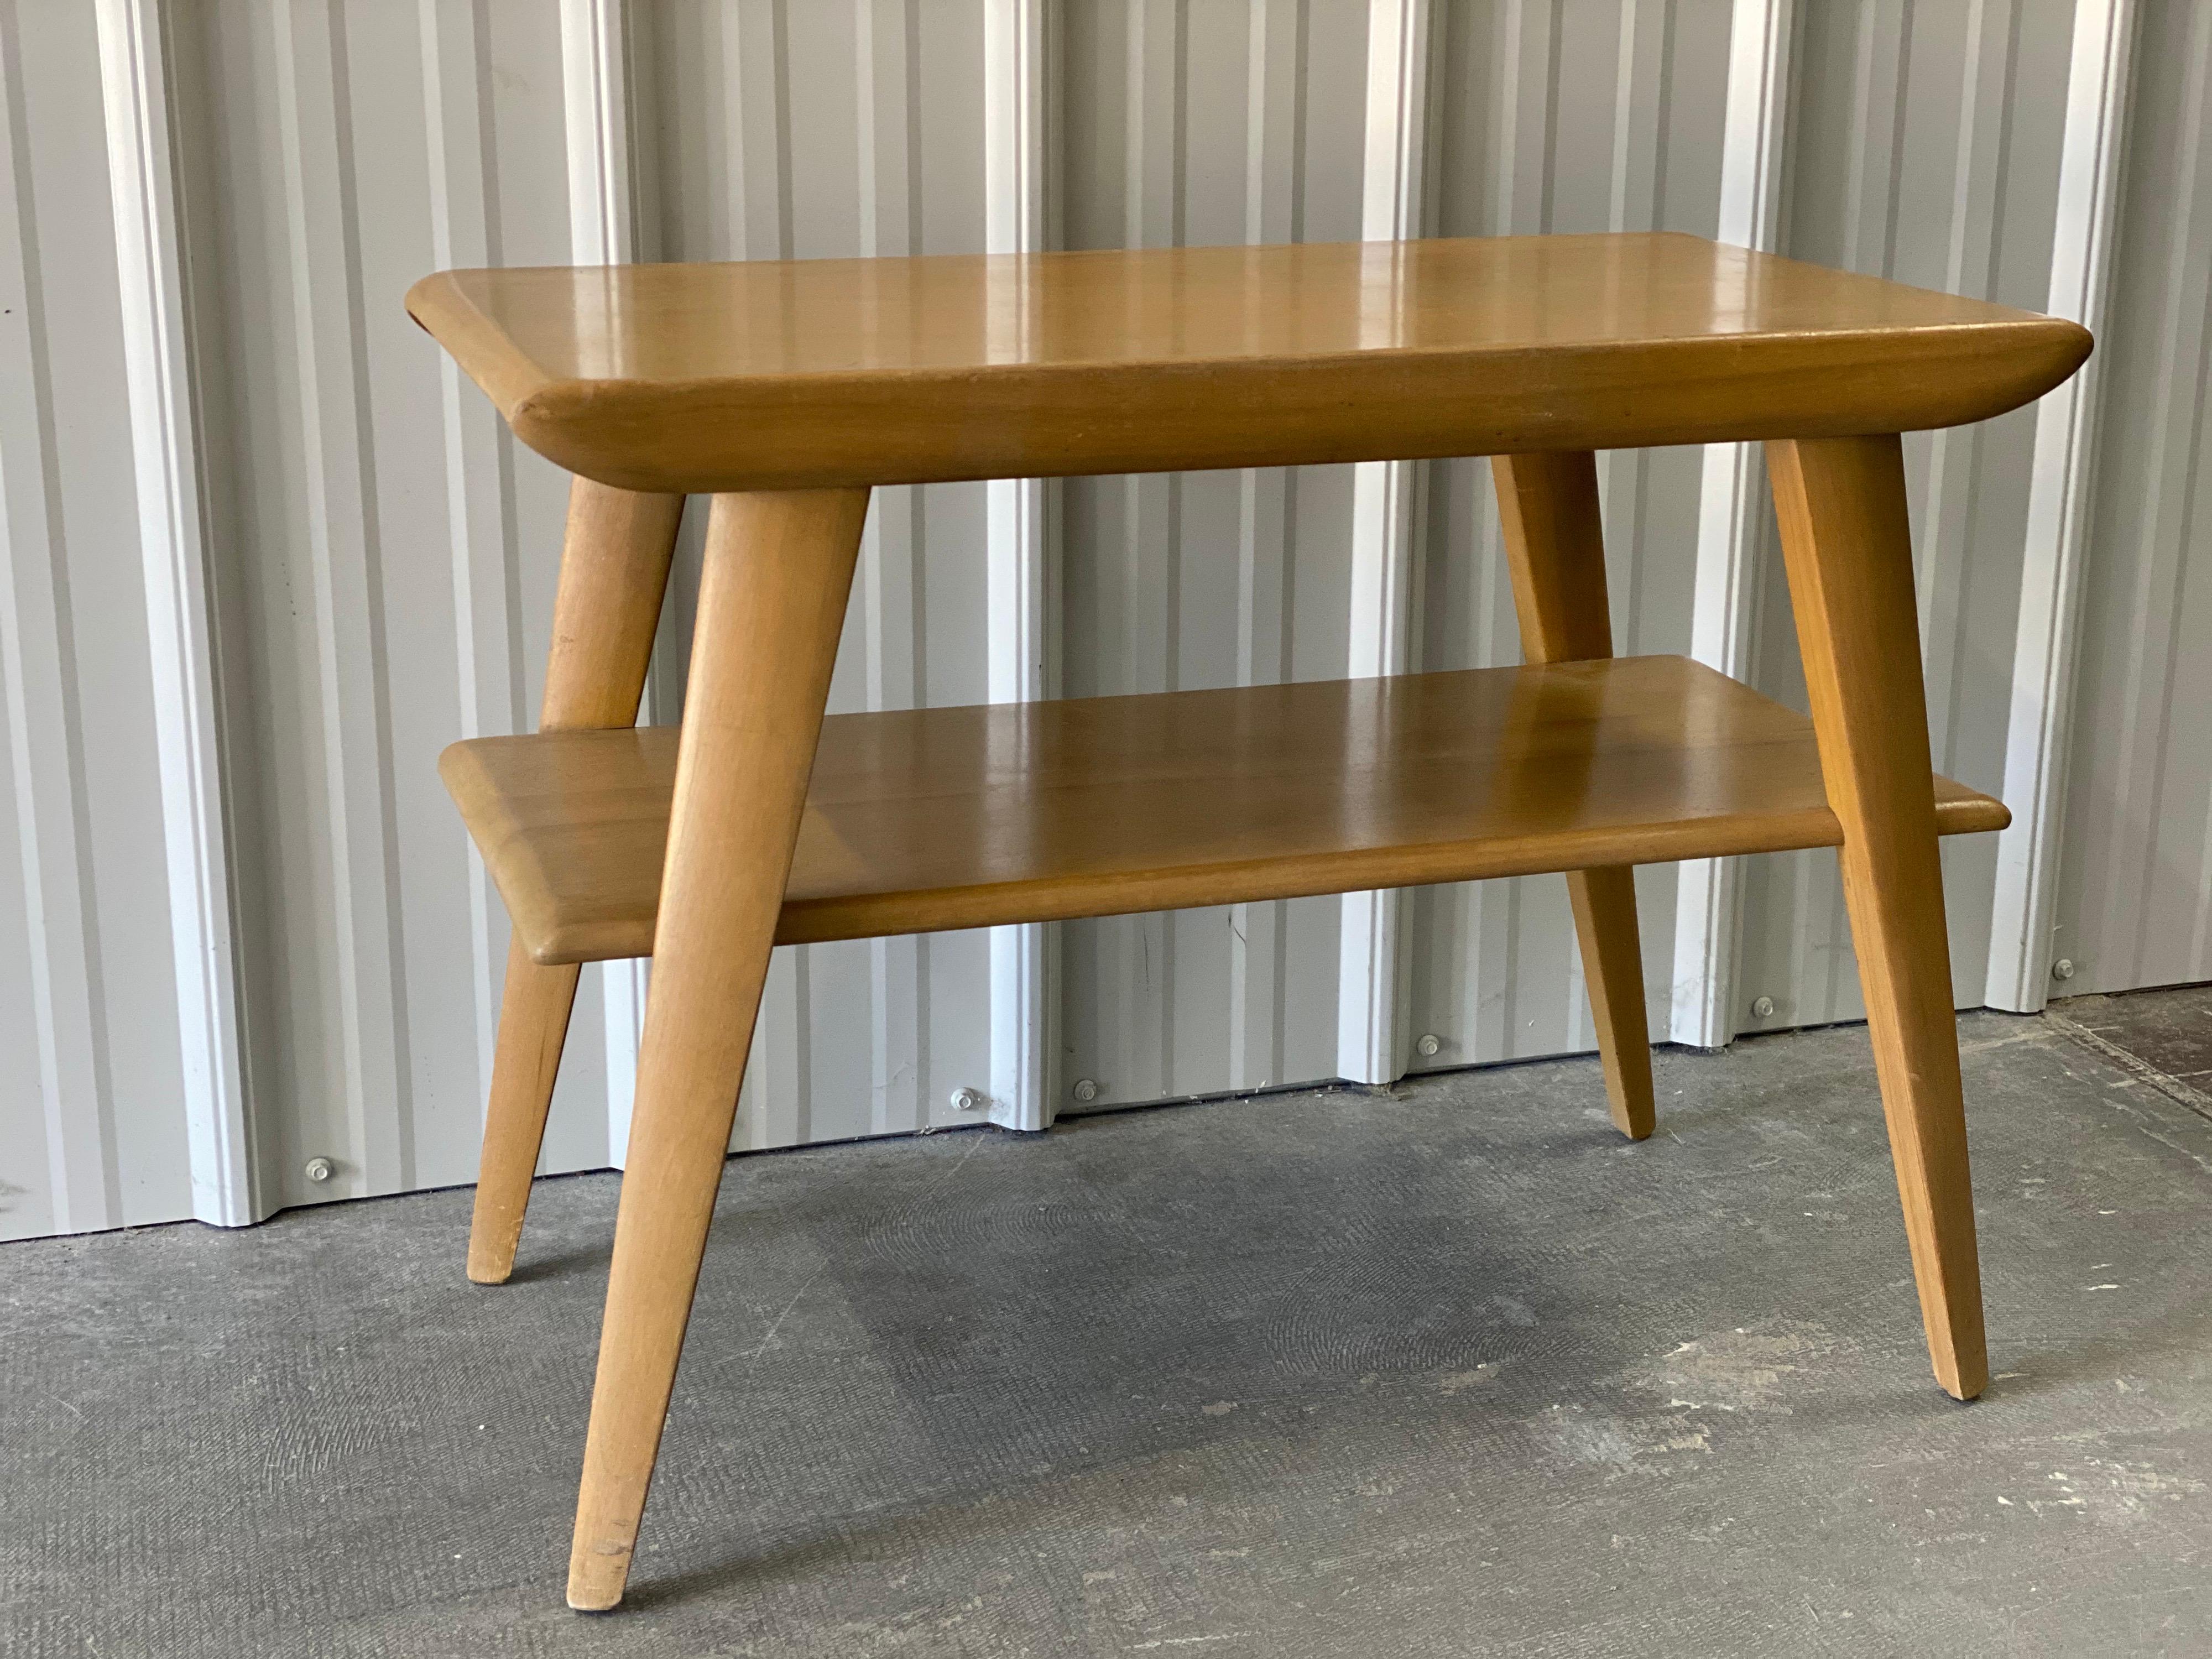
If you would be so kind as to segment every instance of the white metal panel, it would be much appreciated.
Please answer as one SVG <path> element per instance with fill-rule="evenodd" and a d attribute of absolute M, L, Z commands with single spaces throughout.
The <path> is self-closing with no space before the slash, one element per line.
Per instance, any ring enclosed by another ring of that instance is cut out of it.
<path fill-rule="evenodd" d="M 2076 964 L 2069 993 L 2212 979 L 2212 509 L 2206 484 L 2212 447 L 2206 416 L 2212 378 L 2212 7 L 2167 4 L 2143 7 L 2111 320 L 2101 346 L 2106 392 L 2092 509 L 2075 726 L 2052 953 Z"/>
<path fill-rule="evenodd" d="M 919 174 L 924 152 L 914 131 L 921 110 L 915 86 L 921 70 L 918 19 L 911 0 L 858 0 L 860 252 L 875 258 L 921 252 Z M 861 607 L 867 671 L 866 706 L 873 709 L 916 706 L 922 702 L 921 670 L 927 657 L 917 605 L 918 554 L 927 537 L 924 496 L 918 489 L 898 488 L 877 491 L 866 528 L 856 578 L 856 603 Z M 869 942 L 869 1130 L 888 1133 L 924 1123 L 927 939 L 903 937 Z"/>
<path fill-rule="evenodd" d="M 1990 1005 L 2025 1013 L 2041 1010 L 2049 992 L 2054 915 L 2094 463 L 2096 424 L 2105 378 L 2102 358 L 2094 356 L 2075 378 L 2044 399 L 2038 413 L 2015 647 L 2003 795 L 2014 807 L 2014 823 L 1999 836 L 1986 996 Z M 2133 84 L 2136 0 L 2081 0 L 2075 14 L 2047 310 L 2081 321 L 2101 338 L 2110 316 L 2122 157 Z"/>
<path fill-rule="evenodd" d="M 92 872 L 81 763 L 86 732 L 70 640 L 68 551 L 52 458 L 57 445 L 41 253 L 19 19 L 0 18 L 0 556 L 5 556 L 5 585 L 0 587 L 0 677 L 12 787 L 10 827 L 21 879 L 6 909 L 10 963 L 8 1029 L 13 1053 L 35 1061 L 8 1067 L 0 1114 L 8 1152 L 0 1156 L 0 1227 L 9 1236 L 114 1226 L 120 1222 L 112 1100 L 98 1029 L 102 1015 L 93 947 Z"/>
<path fill-rule="evenodd" d="M 7 895 L 0 908 L 10 1064 L 0 1089 L 0 1237 L 141 1223 L 193 1212 L 192 1172 L 164 836 L 156 679 L 151 654 L 130 407 L 125 302 L 111 198 L 98 17 L 89 6 L 28 3 L 0 9 L 0 705 L 5 710 Z"/>
<path fill-rule="evenodd" d="M 1066 244 L 1078 247 L 1344 240 L 1360 234 L 1367 0 L 1254 0 L 1245 6 L 1121 0 L 1065 9 L 1063 153 L 1056 176 Z M 1070 479 L 1064 489 L 1060 684 L 1066 696 L 1101 695 L 1335 677 L 1346 672 L 1352 469 L 1340 467 Z M 1336 1075 L 1338 901 L 1322 899 L 1182 911 L 1068 924 L 1063 930 L 1060 1076 L 1097 1084 L 1091 1108 Z"/>
<path fill-rule="evenodd" d="M 741 5 L 690 3 L 653 7 L 649 104 L 659 250 L 668 258 L 796 258 L 975 251 L 985 246 L 985 21 L 982 0 L 925 5 L 905 0 L 800 6 L 760 1 Z M 782 948 L 775 954 L 732 1145 L 742 1150 L 963 1123 L 949 1099 L 962 1086 L 994 1091 L 991 937 L 981 932 Z M 960 484 L 883 490 L 872 504 L 830 700 L 832 711 L 981 702 L 993 696 L 986 488 Z M 665 655 L 680 675 L 695 582 L 702 502 L 692 512 Z"/>
<path fill-rule="evenodd" d="M 1441 83 L 1455 89 L 1439 120 L 1435 230 L 1441 234 L 1495 234 L 1657 228 L 1715 234 L 1719 210 L 1730 42 L 1730 8 L 1683 0 L 1638 0 L 1603 5 L 1501 0 L 1443 9 Z M 1401 1072 L 1586 1049 L 1595 1043 L 1564 881 L 1550 877 L 1430 888 L 1411 896 L 1413 967 L 1397 1061 Z M 1688 650 L 1703 469 L 1696 449 L 1607 454 L 1600 461 L 1615 647 L 1626 653 Z M 1521 655 L 1487 461 L 1470 459 L 1431 467 L 1415 665 L 1430 670 L 1515 664 Z M 1648 1008 L 1654 1033 L 1668 1030 L 1675 906 L 1674 870 L 1664 866 L 1637 875 Z M 1434 1059 L 1419 1060 L 1410 1046 L 1425 1034 L 1439 1039 Z"/>
<path fill-rule="evenodd" d="M 504 917 L 458 836 L 428 763 L 453 736 L 529 726 L 539 692 L 565 481 L 510 441 L 398 309 L 406 281 L 441 264 L 538 263 L 657 251 L 681 257 L 850 252 L 981 243 L 980 7 L 842 9 L 766 6 L 549 9 L 514 0 L 425 0 L 417 7 L 222 8 L 205 21 L 206 116 L 228 190 L 197 251 L 223 277 L 224 537 L 246 550 L 253 765 L 264 786 L 258 978 L 276 1203 L 471 1179 L 505 938 Z M 978 938 L 779 952 L 737 1142 L 753 1146 L 921 1127 L 957 1083 L 981 1079 L 988 1047 L 971 994 Z M 889 493 L 878 509 L 836 697 L 841 708 L 981 697 L 980 489 Z M 635 995 L 618 969 L 619 1000 L 586 976 L 550 1121 L 544 1168 L 592 1168 L 620 1158 Z M 696 525 L 655 684 L 659 719 L 675 718 L 697 549 Z M 338 1158 L 338 1179 L 310 1189 L 296 1172 L 316 1152 Z M 863 167 L 854 117 L 865 85 L 875 138 Z"/>
<path fill-rule="evenodd" d="M 448 556 L 453 574 L 458 731 L 465 738 L 528 730 L 522 668 L 513 442 L 495 413 L 450 360 L 440 365 Z M 493 210 L 492 130 L 483 13 L 471 0 L 423 0 L 420 11 L 428 159 L 428 215 L 434 260 L 441 268 L 495 265 L 503 252 Z M 469 859 L 467 916 L 473 953 L 474 1082 L 488 1097 L 500 994 L 509 933 L 505 908 L 480 860 Z"/>
<path fill-rule="evenodd" d="M 1806 8 L 1799 17 L 1799 60 L 1784 252 L 1813 260 L 2039 310 L 2048 300 L 2073 30 L 2073 0 L 1977 0 L 1972 5 L 1913 8 L 1857 2 Z M 2002 787 L 2036 419 L 2033 408 L 1953 433 L 1909 435 L 1906 447 L 1933 751 L 1939 769 L 1992 793 Z M 1819 851 L 1746 860 L 1738 1002 L 1771 996 L 1776 1012 L 1762 1020 L 1739 1006 L 1735 1027 L 1744 1030 L 1860 1018 L 1863 1008 L 1834 855 Z M 1980 1004 L 1986 980 L 1996 848 L 1994 836 L 1947 841 L 1943 858 L 1955 988 L 1963 1006 Z M 1753 648 L 1753 683 L 1795 707 L 1806 706 L 1786 591 L 1778 570 L 1768 578 Z"/>
<path fill-rule="evenodd" d="M 102 0 L 98 13 L 106 125 L 148 625 L 170 906 L 168 919 L 194 1214 L 216 1224 L 242 1224 L 258 1218 L 256 1174 L 247 1142 L 246 1098 L 218 672 L 200 473 L 202 448 L 181 220 L 189 198 L 172 136 L 170 44 L 165 11 L 153 0 Z"/>
<path fill-rule="evenodd" d="M 444 744 L 471 732 L 510 730 L 533 702 L 549 616 L 562 481 L 485 425 L 396 303 L 406 283 L 441 256 L 544 262 L 566 257 L 557 32 L 513 28 L 520 8 L 453 0 L 446 5 L 194 9 L 179 95 L 215 184 L 188 226 L 193 267 L 210 307 L 198 362 L 210 447 L 210 534 L 240 591 L 225 645 L 244 665 L 234 769 L 252 806 L 240 815 L 256 1117 L 265 1206 L 471 1178 L 504 923 L 459 842 L 431 763 Z M 317 1188 L 301 1173 L 316 1154 L 337 1160 L 338 1178 Z M 605 1163 L 603 1127 L 576 1163 Z M 588 1071 L 596 1033 L 570 1055 Z"/>
<path fill-rule="evenodd" d="M 1032 252 L 1055 246 L 1054 199 L 1047 185 L 1057 152 L 1054 83 L 1060 71 L 1060 9 L 1055 0 L 1000 0 L 984 8 L 986 249 L 995 255 Z M 989 698 L 993 702 L 1034 701 L 1056 694 L 1054 600 L 1060 584 L 1059 489 L 1050 479 L 1007 479 L 986 484 Z M 992 1064 L 988 1091 L 991 1120 L 1008 1127 L 1040 1130 L 1052 1122 L 1057 1104 L 1052 1060 L 1061 932 L 1050 925 L 1029 924 L 990 929 Z M 1031 319 L 1018 313 L 993 319 L 993 325 L 1018 338 Z"/>
<path fill-rule="evenodd" d="M 1431 0 L 1370 0 L 1360 234 L 1367 240 L 1398 240 L 1425 234 L 1430 217 L 1431 101 L 1435 46 Z M 1353 468 L 1351 593 L 1346 623 L 1349 675 L 1364 678 L 1402 674 L 1413 668 L 1413 624 L 1424 540 L 1424 499 L 1431 468 L 1426 461 L 1363 463 Z M 1347 893 L 1340 903 L 1337 1070 L 1346 1080 L 1386 1085 L 1403 1073 L 1413 932 L 1406 924 L 1409 901 L 1400 890 Z"/>
<path fill-rule="evenodd" d="M 1778 250 L 1784 204 L 1796 0 L 1733 0 L 1717 234 L 1719 240 L 1770 252 Z M 1766 561 L 1763 550 L 1773 514 L 1759 445 L 1705 446 L 1700 482 L 1689 652 L 1696 659 L 1736 679 L 1748 678 Z M 1678 866 L 1669 1035 L 1675 1041 L 1706 1049 L 1723 1046 L 1735 1036 L 1741 887 L 1740 860 L 1689 860 Z"/>

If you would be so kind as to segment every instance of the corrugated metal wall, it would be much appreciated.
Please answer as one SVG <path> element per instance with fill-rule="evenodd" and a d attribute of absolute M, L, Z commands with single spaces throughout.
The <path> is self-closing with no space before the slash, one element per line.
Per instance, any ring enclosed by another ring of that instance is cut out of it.
<path fill-rule="evenodd" d="M 2069 990 L 2099 991 L 2212 979 L 2212 431 L 2206 420 L 2212 380 L 2212 8 L 2172 0 L 2144 7 L 2110 325 L 2101 343 L 2106 393 L 2090 522 L 2089 562 L 2052 954 L 2076 966 Z"/>
<path fill-rule="evenodd" d="M 1622 0 L 1608 4 L 1455 4 L 1440 8 L 1433 196 L 1428 229 L 1447 236 L 1666 229 L 1717 234 L 1732 10 L 1714 0 Z M 1401 1067 L 1438 1067 L 1590 1048 L 1595 1043 L 1563 879 L 1550 877 L 1425 889 L 1410 896 L 1412 974 L 1395 1038 Z M 1412 666 L 1450 669 L 1517 664 L 1521 654 L 1488 462 L 1472 459 L 1426 467 Z M 1698 450 L 1610 453 L 1601 468 L 1615 649 L 1625 653 L 1689 651 L 1701 470 Z M 1638 905 L 1651 1030 L 1662 1036 L 1668 1026 L 1677 872 L 1665 866 L 1638 873 Z M 1437 1056 L 1422 1060 L 1414 1044 L 1425 1035 L 1438 1038 Z"/>
<path fill-rule="evenodd" d="M 980 251 L 986 245 L 983 5 L 886 0 L 856 5 L 683 3 L 632 9 L 641 128 L 649 136 L 646 257 L 689 260 L 809 258 Z M 733 1144 L 743 1149 L 910 1130 L 953 1119 L 945 1104 L 953 1089 L 988 1076 L 990 1040 L 987 937 L 969 933 L 786 948 L 776 951 Z M 883 491 L 874 504 L 830 700 L 833 711 L 971 703 L 988 699 L 984 486 L 964 484 Z M 705 502 L 690 512 L 662 667 L 659 719 L 672 720 L 678 707 Z"/>
<path fill-rule="evenodd" d="M 176 985 L 168 953 L 160 768 L 131 430 L 115 414 L 127 404 L 118 251 L 112 214 L 95 19 L 82 5 L 0 3 L 0 697 L 9 788 L 0 826 L 0 1237 L 82 1231 L 171 1218 L 191 1212 Z"/>
<path fill-rule="evenodd" d="M 238 556 L 258 798 L 241 868 L 252 902 L 256 1100 L 283 1103 L 258 1128 L 277 1203 L 471 1181 L 507 935 L 503 913 L 459 841 L 430 762 L 447 742 L 471 732 L 528 729 L 539 693 L 566 480 L 505 439 L 471 389 L 448 398 L 439 355 L 397 305 L 412 277 L 446 263 L 550 264 L 577 258 L 561 16 L 542 3 L 273 9 L 242 0 L 206 10 L 198 46 L 221 179 L 204 253 L 221 307 L 210 380 L 227 434 L 216 539 Z M 980 5 L 931 7 L 931 30 L 866 31 L 854 7 L 671 5 L 639 9 L 626 43 L 633 82 L 634 254 L 678 258 L 805 257 L 981 246 Z M 981 1073 L 989 1035 L 978 939 L 965 936 L 780 951 L 735 1143 L 753 1147 L 921 1127 L 956 1082 Z M 981 487 L 889 492 L 878 505 L 832 700 L 841 710 L 983 698 Z M 586 976 L 548 1133 L 547 1169 L 599 1168 L 620 1158 L 629 1055 L 614 972 Z M 700 526 L 691 524 L 654 690 L 657 717 L 677 718 Z M 891 163 L 860 146 L 863 106 L 908 150 Z M 339 1164 L 328 1188 L 310 1188 L 299 1171 L 317 1153 Z"/>
<path fill-rule="evenodd" d="M 1801 7 L 1783 252 L 1810 260 L 2042 311 L 2048 302 L 2074 0 L 1994 0 L 1936 6 L 1855 0 Z M 1993 794 L 2003 791 L 2021 555 L 2038 413 L 2032 407 L 1971 428 L 1909 438 L 1906 449 L 1922 614 L 1924 669 L 1936 767 Z M 1776 1028 L 1860 1018 L 1863 1011 L 1834 856 L 1823 852 L 1746 860 L 1736 1029 Z M 1944 865 L 1956 997 L 1962 1007 L 1981 1005 L 1990 949 L 1996 838 L 1974 836 L 1946 842 Z M 1752 683 L 1794 707 L 1807 705 L 1771 517 L 1765 520 Z M 1776 1004 L 1771 1018 L 1755 1018 L 1748 1005 L 1762 994 Z"/>
<path fill-rule="evenodd" d="M 1104 0 L 1065 9 L 1057 188 L 1066 246 L 1103 247 L 1357 239 L 1360 231 L 1368 7 L 1343 0 L 1281 0 L 1245 6 Z M 1068 480 L 1060 494 L 1059 690 L 1066 696 L 1132 693 L 1340 677 L 1346 672 L 1352 468 L 1331 467 Z M 1313 898 L 1066 924 L 1060 933 L 1059 1088 L 1064 1111 L 1074 1080 L 1095 1080 L 1099 1106 L 1335 1076 L 1338 902 Z"/>
<path fill-rule="evenodd" d="M 435 752 L 458 735 L 527 728 L 538 696 L 564 491 L 401 314 L 406 283 L 440 265 L 821 255 L 1668 227 L 1765 240 L 1803 256 L 2041 308 L 2066 289 L 2051 251 L 2104 222 L 2063 206 L 2081 169 L 2084 54 L 2128 36 L 2129 0 L 657 0 L 0 1 L 0 596 L 8 799 L 0 833 L 0 1237 L 165 1219 L 246 1220 L 287 1204 L 471 1180 L 507 930 L 434 776 Z M 947 1123 L 951 1089 L 986 1087 L 1002 1120 L 1042 1122 L 1087 1078 L 1104 1104 L 1408 1068 L 1425 1033 L 1441 1066 L 1582 1048 L 1591 1040 L 1561 884 L 1554 878 L 780 951 L 736 1142 L 757 1147 Z M 882 491 L 832 695 L 838 709 L 1217 685 L 1516 659 L 1486 466 L 1476 461 Z M 2207 224 L 2201 119 L 2212 40 L 2199 8 L 2143 8 L 2142 68 L 2086 105 L 2136 120 L 2118 223 L 2102 465 L 2082 559 L 2060 529 L 2051 570 L 2086 569 L 2077 752 L 2057 901 L 2061 943 L 2095 988 L 2207 975 L 2208 746 L 2181 714 L 2206 670 L 2190 644 L 2207 537 L 2191 507 L 2206 366 Z M 2020 653 L 2045 586 L 2028 499 L 2043 427 L 2032 412 L 1911 448 L 1938 763 L 1987 789 L 2022 763 Z M 1808 854 L 1680 883 L 1671 869 L 1639 876 L 1654 1032 L 1724 1041 L 1767 994 L 1779 1024 L 1853 1017 L 1858 1004 L 1831 858 Z M 1618 647 L 1721 652 L 1780 696 L 1802 698 L 1764 507 L 1735 538 L 1711 457 L 1675 450 L 1605 459 Z M 621 1155 L 641 976 L 626 967 L 586 975 L 547 1147 L 549 1169 L 599 1168 Z M 1994 984 L 1998 854 L 1987 842 L 1948 859 L 1960 1001 Z M 699 526 L 693 514 L 651 710 L 676 718 Z M 1680 1012 L 1718 985 L 1718 1024 Z"/>

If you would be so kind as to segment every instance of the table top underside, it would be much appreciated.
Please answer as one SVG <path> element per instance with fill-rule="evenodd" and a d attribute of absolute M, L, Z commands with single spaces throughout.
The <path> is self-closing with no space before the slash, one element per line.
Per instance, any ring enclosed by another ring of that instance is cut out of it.
<path fill-rule="evenodd" d="M 457 270 L 425 278 L 408 294 L 408 309 L 485 392 L 522 441 L 571 471 L 629 489 L 699 492 L 1403 459 L 1923 429 L 1983 419 L 2027 402 L 2064 379 L 2088 353 L 2089 336 L 2075 324 L 1668 233 L 919 258 Z"/>

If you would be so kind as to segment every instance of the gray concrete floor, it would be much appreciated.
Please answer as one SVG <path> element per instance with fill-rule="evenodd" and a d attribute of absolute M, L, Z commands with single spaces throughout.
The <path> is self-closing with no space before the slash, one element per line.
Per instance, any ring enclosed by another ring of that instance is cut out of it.
<path fill-rule="evenodd" d="M 1661 1054 L 1661 1133 L 1632 1147 L 1607 1127 L 1595 1062 L 1563 1061 L 1431 1078 L 1388 1097 L 1319 1091 L 1079 1120 L 1042 1139 L 984 1131 L 740 1159 L 730 1168 L 628 1607 L 590 1619 L 564 1610 L 561 1584 L 617 1182 L 603 1176 L 541 1182 L 515 1283 L 477 1290 L 459 1274 L 470 1194 L 458 1191 L 295 1213 L 240 1234 L 185 1226 L 0 1248 L 0 1649 L 10 1655 L 1209 1655 L 2212 1654 L 2212 1105 L 2203 1085 L 2212 991 L 2066 1004 L 2060 1021 L 1977 1015 L 1962 1022 L 1996 1384 L 1971 1407 L 1938 1394 L 1926 1364 L 1863 1030 L 1760 1038 L 1723 1055 Z"/>

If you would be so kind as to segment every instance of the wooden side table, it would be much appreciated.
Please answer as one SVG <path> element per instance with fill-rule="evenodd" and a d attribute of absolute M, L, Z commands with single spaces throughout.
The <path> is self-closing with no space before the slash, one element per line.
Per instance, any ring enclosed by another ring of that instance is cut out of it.
<path fill-rule="evenodd" d="M 580 962 L 655 957 L 570 1567 L 570 1604 L 606 1609 L 624 1592 L 773 944 L 1030 921 L 1551 871 L 1567 872 L 1615 1122 L 1633 1138 L 1650 1133 L 1653 1106 L 1631 869 L 1638 862 L 1837 845 L 1935 1374 L 1962 1400 L 1987 1379 L 1937 837 L 2007 823 L 2000 803 L 1931 774 L 1899 432 L 1981 420 L 2033 399 L 2075 370 L 2091 343 L 2074 324 L 1672 235 L 1616 235 L 1046 255 L 448 272 L 418 283 L 407 303 L 528 444 L 575 474 L 540 732 L 455 744 L 441 766 L 515 922 L 468 1269 L 482 1283 L 508 1276 Z M 823 709 L 872 484 L 1468 455 L 1492 455 L 1528 667 L 1389 679 L 833 717 Z M 1765 440 L 1811 699 L 1810 721 L 1683 658 L 1611 659 L 1594 451 L 1601 447 Z M 632 729 L 684 495 L 714 495 L 682 731 Z"/>

